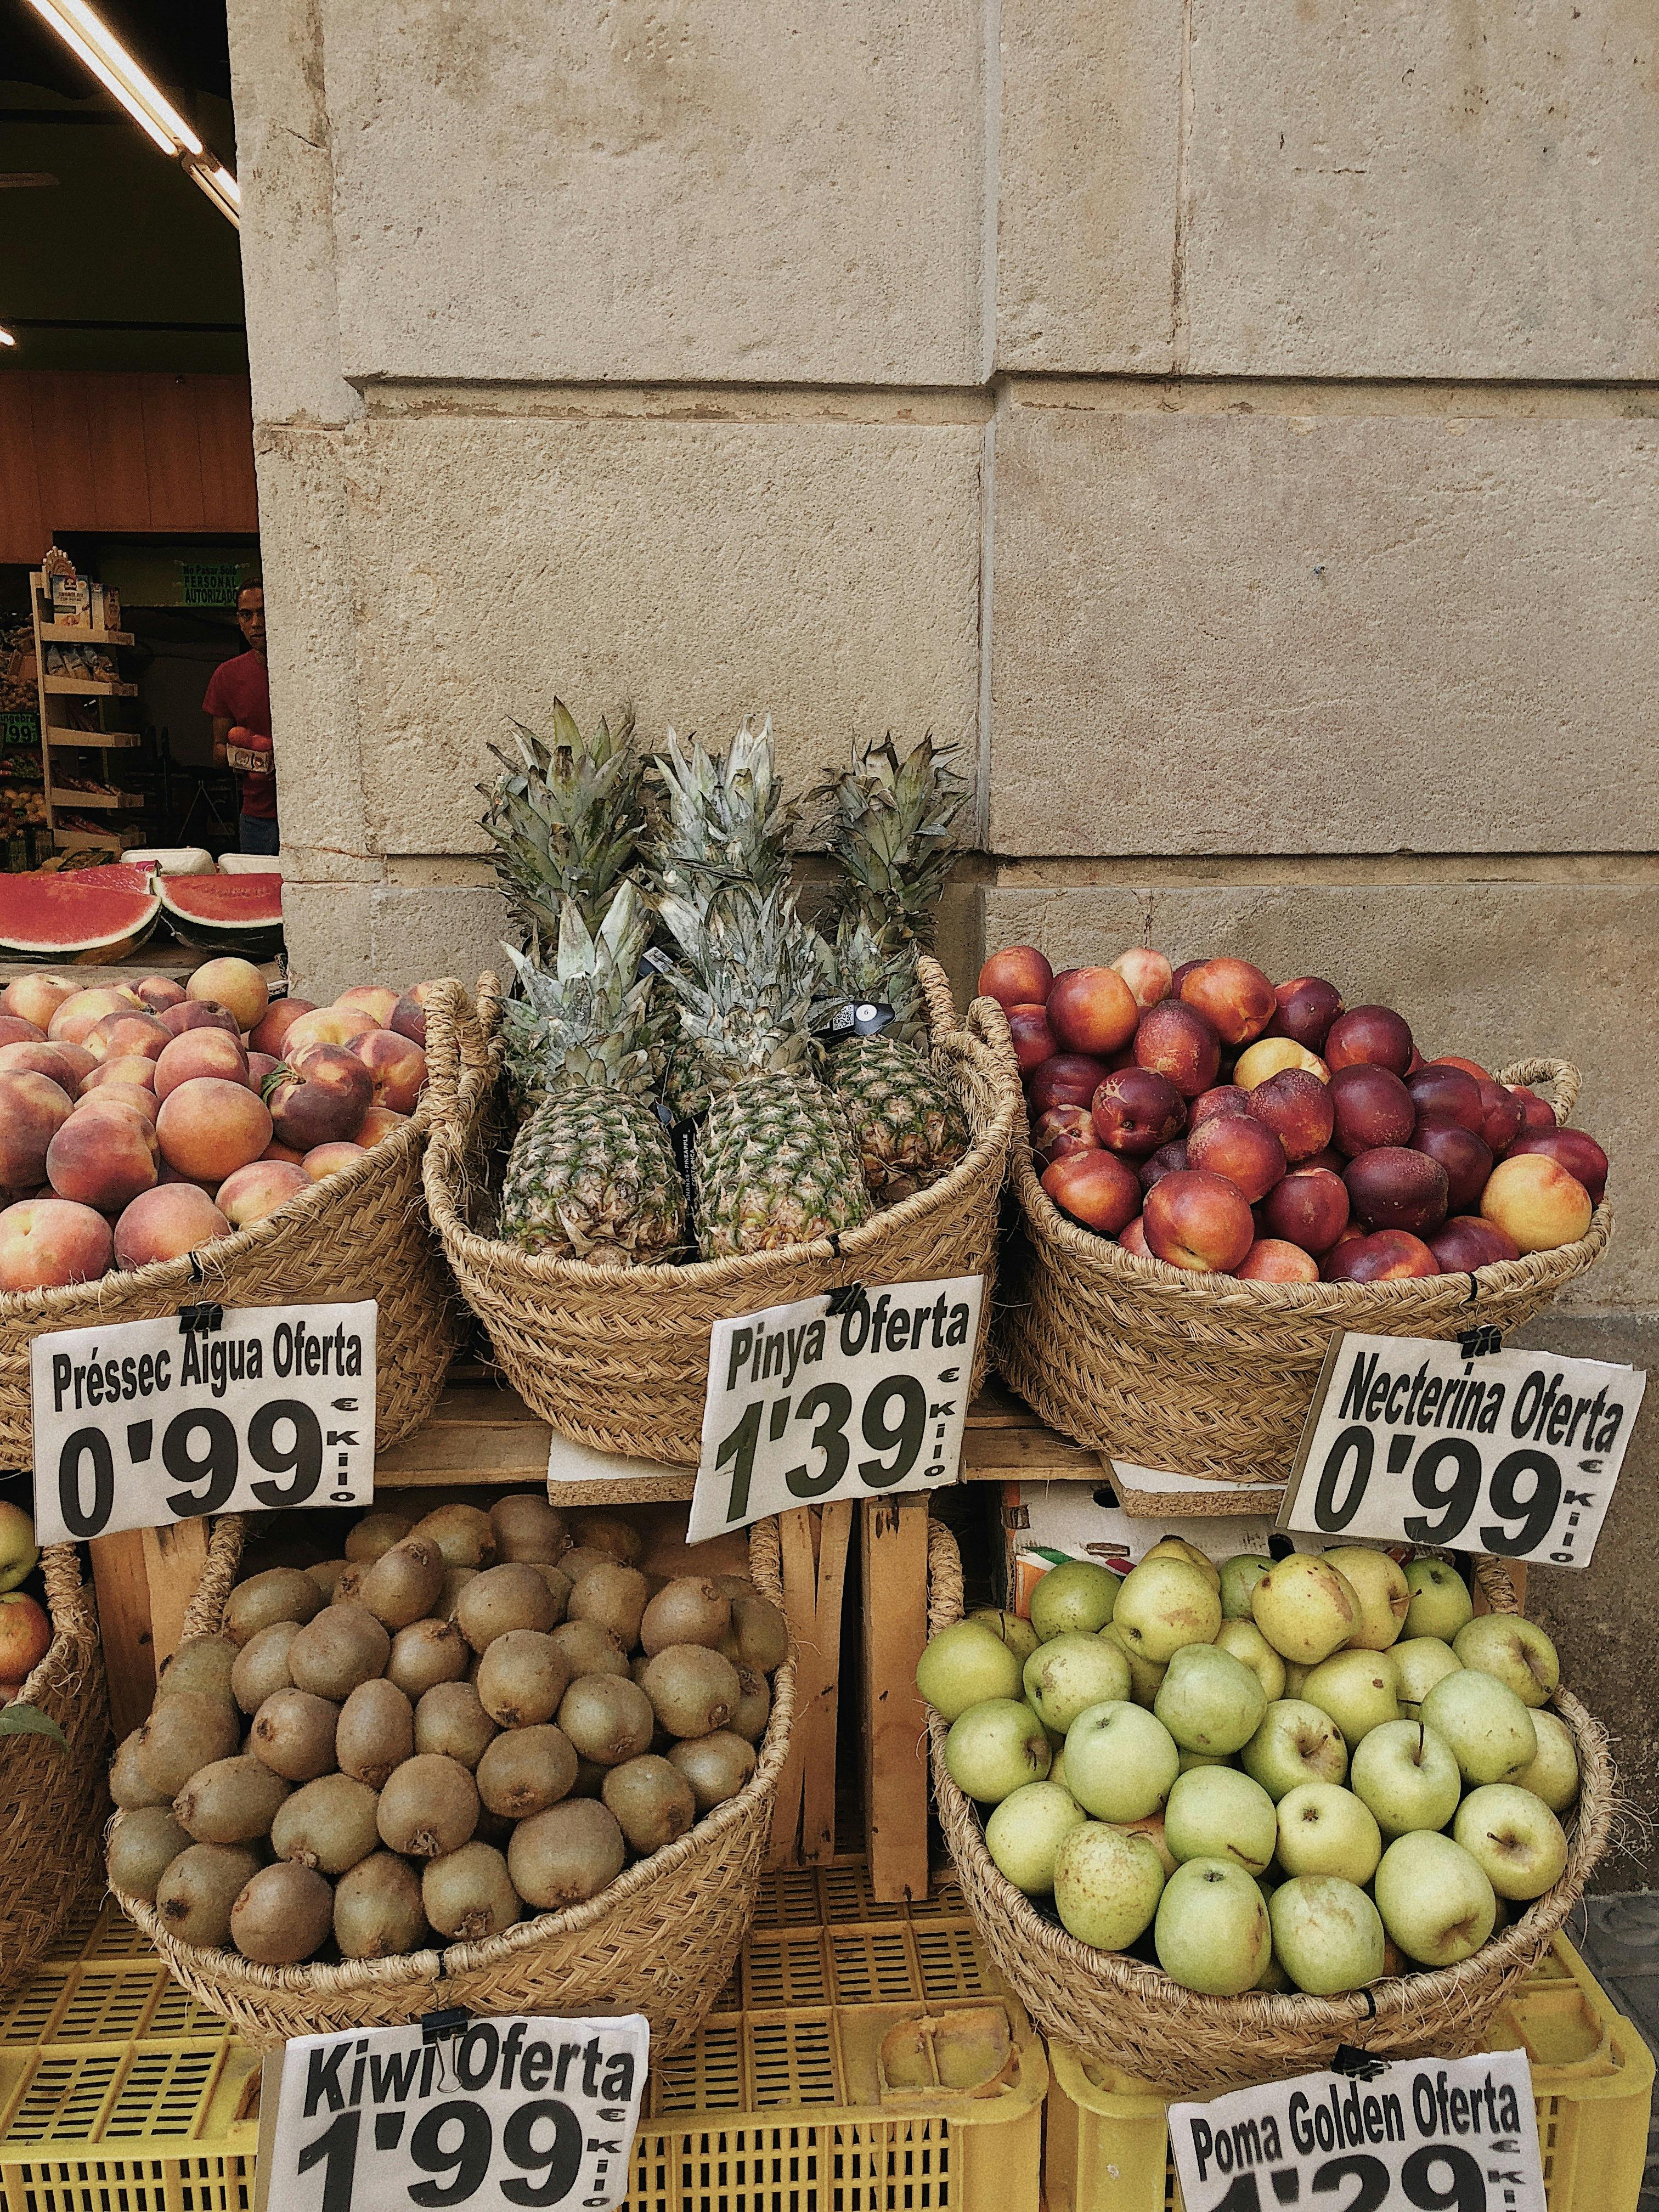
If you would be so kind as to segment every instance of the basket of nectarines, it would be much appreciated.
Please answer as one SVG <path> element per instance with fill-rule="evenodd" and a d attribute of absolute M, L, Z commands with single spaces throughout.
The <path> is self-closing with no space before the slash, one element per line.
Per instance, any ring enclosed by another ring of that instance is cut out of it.
<path fill-rule="evenodd" d="M 994 1352 L 1006 1378 L 1050 1425 L 1086 1446 L 1138 1465 L 1259 1486 L 1285 1481 L 1328 1344 L 1340 1330 L 1447 1339 L 1482 1322 L 1506 1331 L 1534 1314 L 1602 1255 L 1611 1231 L 1605 1152 L 1589 1134 L 1568 1126 L 1579 1079 L 1568 1063 L 1533 1058 L 1491 1073 L 1468 1058 L 1424 1058 L 1403 1016 L 1382 1006 L 1347 1006 L 1333 983 L 1304 975 L 1277 985 L 1249 960 L 1218 957 L 1173 968 L 1162 952 L 1134 946 L 1109 965 L 1054 972 L 1036 948 L 1014 945 L 988 960 L 978 988 L 1005 1011 L 1028 1103 L 1011 1148 L 1011 1180 L 1021 1220 L 1007 1260 Z"/>

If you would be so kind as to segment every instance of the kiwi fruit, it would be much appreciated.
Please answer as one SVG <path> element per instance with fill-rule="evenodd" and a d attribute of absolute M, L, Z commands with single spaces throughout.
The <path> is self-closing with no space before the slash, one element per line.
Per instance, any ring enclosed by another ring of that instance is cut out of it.
<path fill-rule="evenodd" d="M 428 1920 L 438 1933 L 451 1939 L 474 1942 L 499 1933 L 519 1920 L 523 1908 L 501 1850 L 474 1839 L 455 1851 L 428 1862 L 421 1874 L 422 1902 Z"/>
<path fill-rule="evenodd" d="M 418 1754 L 398 1768 L 380 1794 L 377 1817 L 380 1838 L 388 1848 L 412 1858 L 432 1859 L 459 1849 L 472 1837 L 478 1818 L 479 1800 L 472 1773 L 456 1759 L 441 1754 Z"/>
<path fill-rule="evenodd" d="M 555 1725 L 534 1725 L 513 1729 L 497 1735 L 486 1748 L 476 1770 L 476 1783 L 483 1806 L 492 1814 L 508 1820 L 523 1820 L 547 1808 L 568 1796 L 578 1775 L 578 1757 L 568 1737 Z"/>
<path fill-rule="evenodd" d="M 732 1625 L 732 1604 L 710 1580 L 694 1576 L 672 1578 L 647 1602 L 639 1630 L 638 1639 L 647 1658 L 672 1644 L 690 1644 L 718 1648 Z"/>
<path fill-rule="evenodd" d="M 360 1684 L 384 1674 L 390 1656 L 391 1638 L 385 1626 L 367 1607 L 355 1601 L 337 1599 L 309 1622 L 290 1645 L 288 1656 L 289 1672 L 295 1687 L 340 1703 Z"/>
<path fill-rule="evenodd" d="M 168 1808 L 155 1806 L 137 1808 L 119 1813 L 111 1826 L 106 1850 L 110 1885 L 118 1891 L 153 1903 L 160 1881 L 173 1860 L 190 1847 L 191 1838 Z"/>
<path fill-rule="evenodd" d="M 710 1577 L 717 1589 L 729 1600 L 755 1594 L 755 1587 L 750 1578 L 745 1576 L 725 1573 L 714 1575 Z"/>
<path fill-rule="evenodd" d="M 276 1857 L 312 1867 L 330 1876 L 343 1873 L 378 1848 L 377 1792 L 344 1773 L 332 1773 L 314 1780 L 288 1796 L 270 1825 L 270 1845 Z"/>
<path fill-rule="evenodd" d="M 567 1607 L 566 1619 L 589 1620 L 607 1629 L 625 1650 L 632 1647 L 638 1640 L 642 1616 L 649 1599 L 646 1577 L 633 1567 L 607 1560 L 592 1569 L 574 1583 Z"/>
<path fill-rule="evenodd" d="M 204 1765 L 190 1778 L 174 1802 L 173 1811 L 191 1840 L 228 1844 L 255 1843 L 268 1834 L 275 1816 L 289 1793 L 290 1784 L 257 1757 L 241 1753 Z"/>
<path fill-rule="evenodd" d="M 613 1814 L 632 1849 L 641 1856 L 654 1852 L 688 1832 L 696 1820 L 696 1805 L 690 1781 L 665 1758 L 645 1755 L 628 1760 L 607 1772 L 600 1792 L 604 1804 Z"/>
<path fill-rule="evenodd" d="M 757 1595 L 732 1600 L 730 1631 L 723 1638 L 715 1639 L 717 1649 L 735 1664 L 769 1675 L 788 1659 L 790 1646 L 788 1625 L 781 1611 L 769 1600 Z M 706 1638 L 688 1637 L 687 1642 L 706 1642 Z"/>
<path fill-rule="evenodd" d="M 560 1910 L 586 1901 L 609 1885 L 621 1871 L 626 1855 L 625 1838 L 613 1814 L 595 1798 L 571 1798 L 518 1824 L 507 1850 L 510 1878 L 520 1896 L 539 1911 Z"/>
<path fill-rule="evenodd" d="M 596 1622 L 577 1620 L 563 1622 L 551 1631 L 551 1639 L 568 1664 L 572 1678 L 583 1674 L 606 1674 L 625 1678 L 630 1672 L 629 1658 L 615 1638 Z"/>
<path fill-rule="evenodd" d="M 729 1724 L 732 1731 L 750 1742 L 758 1745 L 769 1722 L 772 1701 L 769 1686 L 763 1675 L 749 1668 L 739 1666 L 737 1670 L 741 1691 L 739 1700 L 732 1711 Z"/>
<path fill-rule="evenodd" d="M 413 1523 L 409 1516 L 387 1510 L 370 1511 L 356 1524 L 347 1536 L 344 1548 L 348 1562 L 368 1566 L 410 1534 Z"/>
<path fill-rule="evenodd" d="M 474 1505 L 462 1503 L 441 1505 L 417 1521 L 410 1534 L 436 1545 L 446 1568 L 464 1567 L 477 1570 L 495 1565 L 499 1552 L 490 1515 Z"/>
<path fill-rule="evenodd" d="M 428 1931 L 422 1901 L 419 1874 L 404 1858 L 379 1849 L 340 1876 L 334 1891 L 333 1923 L 335 1940 L 344 1958 L 369 1959 L 405 1955 L 423 1947 Z"/>
<path fill-rule="evenodd" d="M 336 1758 L 342 1773 L 378 1791 L 398 1765 L 415 1753 L 414 1710 L 409 1696 L 390 1680 L 374 1679 L 359 1685 L 349 1696 L 341 1709 L 336 1732 Z"/>
<path fill-rule="evenodd" d="M 720 1730 L 673 1744 L 666 1759 L 689 1782 L 700 1814 L 740 1792 L 756 1771 L 757 1757 L 753 1746 L 731 1730 Z"/>
<path fill-rule="evenodd" d="M 436 1685 L 423 1694 L 414 1708 L 414 1743 L 416 1754 L 441 1754 L 457 1761 L 469 1771 L 474 1769 L 496 1732 L 495 1723 L 482 1705 L 477 1689 L 469 1682 L 453 1682 Z"/>
<path fill-rule="evenodd" d="M 459 1680 L 465 1676 L 474 1656 L 454 1620 L 428 1617 L 400 1629 L 393 1638 L 386 1676 L 413 1701 L 438 1682 Z"/>
<path fill-rule="evenodd" d="M 413 1534 L 382 1554 L 365 1572 L 357 1593 L 358 1601 L 389 1630 L 395 1631 L 431 1613 L 441 1595 L 447 1565 L 436 1541 Z"/>
<path fill-rule="evenodd" d="M 489 1511 L 499 1559 L 504 1561 L 556 1562 L 568 1547 L 570 1540 L 565 1516 L 543 1496 L 522 1492 L 497 1499 Z"/>
<path fill-rule="evenodd" d="M 295 1686 L 275 1692 L 258 1710 L 249 1735 L 252 1753 L 273 1772 L 293 1783 L 307 1783 L 334 1770 L 337 1765 L 336 1741 L 339 1705 Z"/>
<path fill-rule="evenodd" d="M 629 1662 L 630 1678 L 637 1684 L 642 1684 L 645 1669 L 649 1663 L 649 1656 L 641 1651 L 635 1654 Z"/>
<path fill-rule="evenodd" d="M 741 1686 L 735 1666 L 720 1654 L 700 1644 L 669 1645 L 651 1657 L 642 1678 L 642 1687 L 663 1729 L 677 1738 L 694 1738 L 726 1727 L 741 1698 Z"/>
<path fill-rule="evenodd" d="M 313 1577 L 298 1569 L 281 1566 L 254 1576 L 233 1589 L 225 1608 L 224 1628 L 231 1641 L 238 1646 L 245 1644 L 259 1631 L 279 1620 L 290 1620 L 303 1623 L 312 1619 L 324 1606 L 324 1595 Z"/>
<path fill-rule="evenodd" d="M 582 1547 L 571 1547 L 556 1564 L 567 1580 L 574 1584 L 597 1566 L 615 1562 L 613 1554 L 596 1549 Z"/>
<path fill-rule="evenodd" d="M 309 1565 L 306 1571 L 316 1583 L 324 1595 L 325 1602 L 331 1601 L 337 1593 L 341 1577 L 346 1572 L 349 1563 L 342 1558 Z"/>
<path fill-rule="evenodd" d="M 156 1697 L 185 1690 L 222 1699 L 232 1697 L 231 1680 L 239 1647 L 228 1637 L 198 1636 L 184 1640 L 163 1666 L 157 1684 Z"/>
<path fill-rule="evenodd" d="M 558 1723 L 580 1756 L 605 1767 L 613 1767 L 647 1752 L 655 1727 L 652 1705 L 645 1691 L 630 1680 L 609 1675 L 585 1675 L 573 1680 L 558 1708 Z"/>
<path fill-rule="evenodd" d="M 510 1562 L 481 1571 L 464 1586 L 458 1599 L 455 1616 L 471 1647 L 480 1654 L 499 1636 L 520 1628 L 548 1632 L 556 1626 L 556 1613 L 552 1591 L 534 1565 L 521 1562 Z"/>
<path fill-rule="evenodd" d="M 301 1631 L 302 1624 L 292 1620 L 275 1623 L 254 1635 L 237 1653 L 230 1677 L 230 1692 L 242 1712 L 252 1715 L 275 1690 L 291 1686 L 292 1679 L 288 1662 L 289 1650 Z"/>
<path fill-rule="evenodd" d="M 642 1538 L 630 1521 L 610 1512 L 590 1510 L 579 1512 L 574 1516 L 573 1531 L 576 1546 L 602 1553 L 626 1565 L 635 1565 L 643 1548 Z"/>
<path fill-rule="evenodd" d="M 560 1565 L 549 1562 L 538 1561 L 525 1563 L 533 1565 L 546 1583 L 554 1600 L 557 1620 L 562 1622 L 566 1617 L 573 1584 Z"/>
<path fill-rule="evenodd" d="M 462 1589 L 477 1577 L 477 1570 L 465 1568 L 446 1569 L 442 1589 L 434 1611 L 445 1620 L 453 1620 Z"/>
<path fill-rule="evenodd" d="M 145 1785 L 172 1800 L 198 1769 L 235 1753 L 240 1735 L 240 1717 L 228 1698 L 182 1690 L 156 1702 L 139 1734 L 136 1757 Z"/>
<path fill-rule="evenodd" d="M 134 1730 L 120 1742 L 111 1766 L 109 1778 L 110 1795 L 117 1808 L 124 1809 L 171 1804 L 173 1794 L 153 1786 L 144 1779 L 137 1758 L 142 1731 L 141 1728 Z"/>
<path fill-rule="evenodd" d="M 333 1891 L 329 1882 L 314 1869 L 296 1863 L 279 1861 L 258 1871 L 238 1895 L 229 1912 L 229 1935 L 237 1949 L 252 1962 L 270 1966 L 296 1964 L 310 1957 L 331 1936 L 333 1920 Z"/>
<path fill-rule="evenodd" d="M 167 1934 L 181 1943 L 210 1948 L 223 1948 L 229 1938 L 231 1911 L 235 1900 L 259 1869 L 259 1860 L 246 1846 L 197 1843 L 174 1857 L 157 1883 L 155 1902 L 158 1920 Z"/>
<path fill-rule="evenodd" d="M 368 1570 L 364 1564 L 349 1562 L 335 1583 L 331 1602 L 356 1601 L 363 1577 Z"/>
<path fill-rule="evenodd" d="M 567 1795 L 571 1797 L 600 1797 L 605 1775 L 611 1771 L 595 1762 L 578 1757 L 576 1778 Z"/>
<path fill-rule="evenodd" d="M 501 1727 L 514 1730 L 551 1722 L 572 1677 L 568 1662 L 550 1634 L 520 1629 L 494 1639 L 480 1656 L 476 1692 L 484 1709 Z"/>

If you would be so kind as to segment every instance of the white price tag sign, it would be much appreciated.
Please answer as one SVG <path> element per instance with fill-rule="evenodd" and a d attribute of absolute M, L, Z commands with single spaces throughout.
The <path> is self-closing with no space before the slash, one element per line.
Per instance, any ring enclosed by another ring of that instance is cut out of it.
<path fill-rule="evenodd" d="M 1627 1366 L 1517 1349 L 1466 1358 L 1456 1341 L 1342 1334 L 1328 1350 L 1277 1524 L 1327 1539 L 1360 1537 L 1468 1550 L 1575 1568 L 1589 1565 L 1644 1397 L 1645 1373 Z"/>
<path fill-rule="evenodd" d="M 1341 2206 L 1341 2212 L 1546 2212 L 1530 2068 L 1523 2052 L 1500 2052 L 1454 2061 L 1427 2059 L 1388 2064 L 1369 2081 L 1326 2071 L 1169 2110 L 1170 2139 L 1187 2212 L 1278 2212 L 1278 2208 Z"/>
<path fill-rule="evenodd" d="M 267 2066 L 258 2159 L 256 2206 L 282 2212 L 413 2212 L 424 2206 L 465 2207 L 469 2212 L 519 2212 L 526 2206 L 601 2211 L 624 2198 L 648 2058 L 649 2023 L 635 2014 L 605 2020 L 517 2016 L 447 2022 L 447 2033 L 422 2024 L 293 2039 Z"/>
<path fill-rule="evenodd" d="M 210 1514 L 369 1504 L 374 1490 L 377 1304 L 374 1302 L 223 1310 L 217 1328 L 185 1328 L 179 1316 L 45 1334 L 31 1343 L 35 1511 L 41 1541 L 71 1540 Z"/>
<path fill-rule="evenodd" d="M 951 1483 L 958 1472 L 971 1372 L 983 1298 L 983 1278 L 975 1276 L 866 1289 L 861 1295 L 827 1294 L 714 1324 L 698 1471 L 686 1540 L 695 1544 L 780 1511 L 840 1498 L 910 1491 Z"/>

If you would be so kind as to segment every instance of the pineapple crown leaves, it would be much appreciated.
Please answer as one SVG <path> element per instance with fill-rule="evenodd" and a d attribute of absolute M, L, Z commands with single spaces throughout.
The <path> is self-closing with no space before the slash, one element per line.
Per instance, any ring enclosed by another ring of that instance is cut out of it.
<path fill-rule="evenodd" d="M 915 946 L 908 935 L 888 926 L 873 926 L 863 913 L 854 909 L 842 915 L 830 957 L 831 980 L 814 1010 L 814 1027 L 820 1027 L 844 1005 L 866 1001 L 891 1005 L 896 1020 L 887 1034 L 910 1045 L 925 1044 L 928 1036 L 926 1004 L 915 969 Z"/>
<path fill-rule="evenodd" d="M 496 746 L 489 748 L 506 772 L 491 785 L 477 787 L 489 802 L 481 823 L 495 847 L 495 865 L 501 893 L 526 939 L 556 939 L 562 899 L 574 898 L 590 927 L 599 926 L 617 882 L 635 861 L 643 833 L 642 763 L 633 745 L 633 712 L 625 711 L 614 729 L 602 718 L 592 737 L 585 739 L 567 707 L 554 700 L 550 735 L 542 735 L 515 721 L 516 757 Z"/>
<path fill-rule="evenodd" d="M 969 783 L 953 764 L 958 747 L 937 747 L 928 733 L 901 757 L 890 732 L 882 741 L 855 749 L 849 766 L 822 781 L 809 796 L 820 810 L 817 834 L 839 865 L 839 879 L 831 890 L 831 908 L 839 915 L 860 914 L 871 925 L 925 949 L 932 944 L 936 909 L 952 859 L 951 842 L 955 822 L 969 793 Z"/>
<path fill-rule="evenodd" d="M 746 719 L 723 754 L 710 753 L 694 736 L 683 742 L 671 726 L 665 751 L 653 763 L 664 817 L 653 854 L 655 872 L 664 890 L 706 908 L 718 892 L 732 885 L 749 886 L 763 896 L 787 884 L 790 868 L 789 847 L 799 810 L 783 799 L 769 716 L 755 732 Z"/>
<path fill-rule="evenodd" d="M 781 888 L 766 894 L 732 894 L 712 910 L 671 892 L 661 899 L 659 915 L 680 949 L 684 964 L 670 971 L 665 979 L 678 998 L 682 1037 L 692 1047 L 711 1076 L 728 1083 L 748 1073 L 781 1069 L 811 1070 L 815 1053 L 810 1032 L 813 1006 L 829 982 L 829 947 L 798 915 L 793 896 Z"/>
<path fill-rule="evenodd" d="M 617 891 L 597 932 L 590 930 L 575 900 L 566 898 L 561 907 L 554 965 L 547 969 L 510 946 L 502 946 L 516 972 L 520 993 L 504 1002 L 501 1016 L 506 1051 L 520 1090 L 530 1097 L 552 1089 L 599 1088 L 643 1097 L 650 1088 L 653 1066 L 652 1009 L 655 976 L 638 975 L 640 959 L 652 926 L 652 911 L 634 884 L 624 882 Z"/>

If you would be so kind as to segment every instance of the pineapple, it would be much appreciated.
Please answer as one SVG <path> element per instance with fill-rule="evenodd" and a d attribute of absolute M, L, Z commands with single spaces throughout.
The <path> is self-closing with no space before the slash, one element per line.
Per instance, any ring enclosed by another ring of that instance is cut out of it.
<path fill-rule="evenodd" d="M 635 860 L 644 825 L 641 798 L 642 766 L 632 746 L 633 716 L 625 713 L 614 732 L 602 718 L 592 739 L 585 740 L 567 708 L 555 699 L 551 741 L 515 723 L 519 758 L 490 748 L 507 772 L 491 787 L 477 787 L 489 802 L 481 824 L 495 846 L 495 865 L 501 893 L 529 944 L 556 942 L 562 898 L 574 898 L 590 932 L 601 926 L 618 882 Z"/>
<path fill-rule="evenodd" d="M 662 901 L 661 913 L 685 960 L 667 979 L 679 998 L 682 1039 L 696 1058 L 711 1100 L 695 1150 L 695 1186 L 702 1249 L 709 1258 L 779 1249 L 854 1228 L 868 1216 L 868 1201 L 857 1152 L 838 1106 L 817 1081 L 809 1024 L 813 1003 L 824 981 L 825 945 L 797 916 L 792 898 L 781 889 L 764 896 L 733 886 L 710 913 L 672 895 Z"/>
<path fill-rule="evenodd" d="M 508 947 L 524 994 L 503 1006 L 503 1042 L 508 1066 L 520 1097 L 534 1104 L 514 1139 L 506 1168 L 499 1212 L 499 1235 L 526 1250 L 617 1267 L 666 1259 L 685 1241 L 684 1186 L 651 1098 L 651 1004 L 656 979 L 635 980 L 652 917 L 634 885 L 625 883 L 617 890 L 597 933 L 591 933 L 574 900 L 566 899 L 559 914 L 556 964 L 550 973 Z"/>

